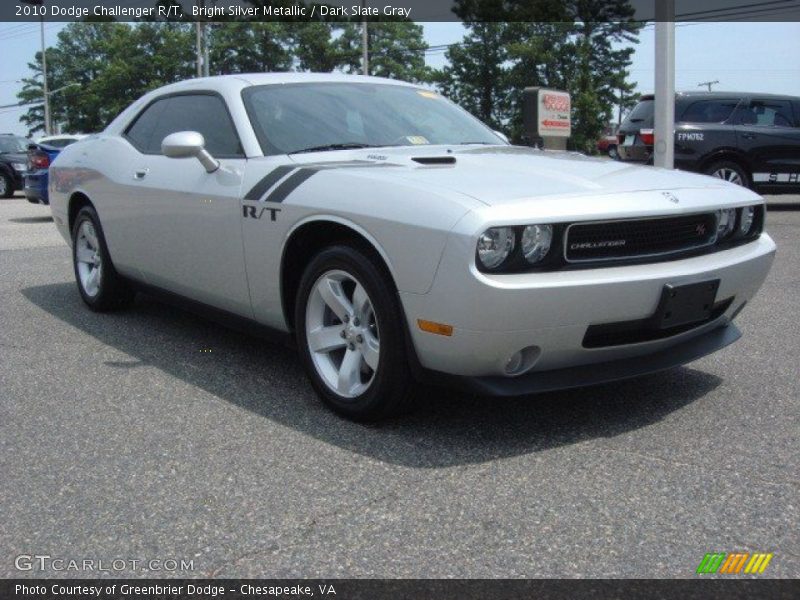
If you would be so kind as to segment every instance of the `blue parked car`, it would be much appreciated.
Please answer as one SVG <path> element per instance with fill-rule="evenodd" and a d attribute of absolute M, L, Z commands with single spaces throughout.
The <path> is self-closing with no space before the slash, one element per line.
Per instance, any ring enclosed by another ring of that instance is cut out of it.
<path fill-rule="evenodd" d="M 24 189 L 25 195 L 29 202 L 39 204 L 49 204 L 48 193 L 48 173 L 50 165 L 63 148 L 82 139 L 84 135 L 66 135 L 62 135 L 45 137 L 28 146 L 28 170 L 24 177 Z"/>

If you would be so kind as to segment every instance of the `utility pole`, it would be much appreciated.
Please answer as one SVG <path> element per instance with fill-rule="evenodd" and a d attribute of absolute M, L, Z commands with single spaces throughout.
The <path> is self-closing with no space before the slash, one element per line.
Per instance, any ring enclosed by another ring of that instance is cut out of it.
<path fill-rule="evenodd" d="M 721 83 L 717 80 L 713 80 L 715 81 L 709 81 L 698 83 L 698 87 L 708 86 L 707 87 L 709 92 L 713 91 L 712 90 L 712 85 Z"/>
<path fill-rule="evenodd" d="M 661 0 L 656 3 L 655 48 L 655 81 L 654 166 L 670 169 L 674 168 L 674 120 L 675 98 L 675 0 Z"/>
<path fill-rule="evenodd" d="M 369 59 L 368 36 L 368 26 L 366 14 L 366 8 L 367 0 L 361 0 L 362 12 L 362 75 L 369 75 Z"/>
<path fill-rule="evenodd" d="M 202 58 L 202 29 L 200 21 L 195 21 L 196 37 L 196 74 L 197 78 L 202 77 L 203 73 Z"/>
<path fill-rule="evenodd" d="M 209 62 L 208 25 L 205 19 L 205 0 L 196 0 L 197 6 L 202 10 L 196 22 L 196 61 L 197 77 L 208 77 L 210 70 Z"/>
<path fill-rule="evenodd" d="M 209 33 L 209 23 L 203 23 L 203 74 L 206 78 L 210 76 L 210 61 L 209 38 L 208 31 Z"/>
<path fill-rule="evenodd" d="M 50 96 L 49 92 L 48 81 L 46 51 L 44 28 L 44 16 L 40 14 L 40 35 L 42 59 L 43 88 L 44 102 L 44 122 L 45 135 L 50 135 L 51 131 Z"/>

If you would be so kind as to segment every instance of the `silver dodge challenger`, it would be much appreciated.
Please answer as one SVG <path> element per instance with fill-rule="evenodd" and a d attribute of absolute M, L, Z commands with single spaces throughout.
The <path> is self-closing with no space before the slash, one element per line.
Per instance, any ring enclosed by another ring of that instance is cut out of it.
<path fill-rule="evenodd" d="M 313 386 L 328 406 L 352 419 L 378 419 L 408 408 L 414 381 L 444 383 L 484 394 L 519 395 L 623 379 L 681 365 L 729 345 L 741 336 L 733 320 L 761 286 L 773 261 L 776 246 L 766 232 L 764 199 L 745 188 L 705 176 L 517 146 L 435 92 L 411 84 L 371 77 L 319 74 L 256 74 L 194 79 L 153 90 L 126 109 L 103 132 L 64 149 L 51 168 L 50 197 L 55 224 L 71 247 L 78 290 L 88 307 L 99 312 L 130 304 L 136 290 L 145 290 L 254 331 L 276 331 L 293 340 Z"/>

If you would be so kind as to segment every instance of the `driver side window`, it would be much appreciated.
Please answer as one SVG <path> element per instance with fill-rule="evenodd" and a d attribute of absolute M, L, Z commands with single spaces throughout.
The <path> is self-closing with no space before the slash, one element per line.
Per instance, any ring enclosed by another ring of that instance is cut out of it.
<path fill-rule="evenodd" d="M 206 148 L 213 156 L 220 158 L 243 158 L 244 154 L 237 134 L 222 98 L 211 94 L 182 94 L 158 99 L 149 105 L 126 130 L 125 134 L 129 141 L 143 154 L 161 154 L 161 141 L 168 135 L 180 131 L 196 131 L 204 136 Z"/>

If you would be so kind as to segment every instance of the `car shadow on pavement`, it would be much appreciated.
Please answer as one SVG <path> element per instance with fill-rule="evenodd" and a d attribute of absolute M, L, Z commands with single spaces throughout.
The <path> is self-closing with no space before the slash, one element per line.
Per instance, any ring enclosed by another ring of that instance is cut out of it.
<path fill-rule="evenodd" d="M 685 367 L 632 380 L 580 389 L 511 399 L 477 397 L 450 390 L 426 387 L 418 392 L 420 407 L 414 414 L 369 426 L 349 422 L 328 411 L 318 400 L 304 374 L 295 352 L 279 344 L 233 331 L 185 311 L 139 295 L 133 308 L 110 314 L 93 314 L 83 305 L 73 282 L 25 288 L 21 292 L 29 301 L 69 325 L 128 355 L 131 360 L 107 361 L 97 369 L 121 369 L 127 374 L 141 366 L 152 366 L 218 398 L 333 445 L 378 460 L 419 469 L 479 463 L 622 434 L 651 425 L 709 393 L 722 382 L 717 376 Z M 148 379 L 142 379 L 140 393 L 147 393 Z"/>

